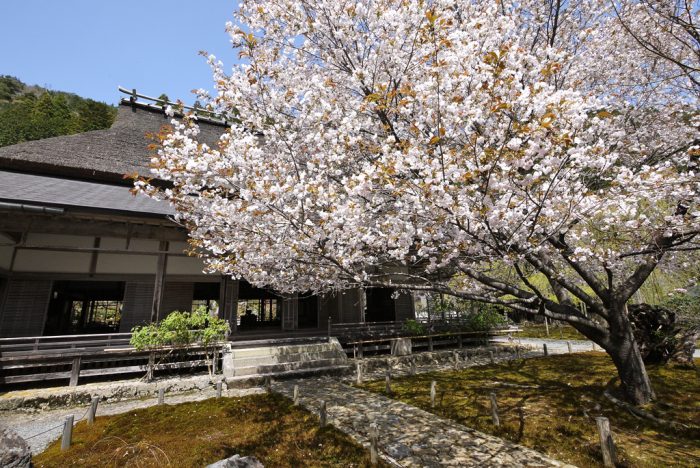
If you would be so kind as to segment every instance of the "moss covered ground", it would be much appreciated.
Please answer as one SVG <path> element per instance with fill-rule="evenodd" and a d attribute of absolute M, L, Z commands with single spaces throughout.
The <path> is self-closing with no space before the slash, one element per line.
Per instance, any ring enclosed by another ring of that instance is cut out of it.
<path fill-rule="evenodd" d="M 602 466 L 595 417 L 604 416 L 609 418 L 618 449 L 619 465 L 633 467 L 700 466 L 700 382 L 700 373 L 698 369 L 669 366 L 648 368 L 658 399 L 643 409 L 658 417 L 686 424 L 690 428 L 673 430 L 638 417 L 610 402 L 603 393 L 616 377 L 615 369 L 607 354 L 591 352 L 512 361 L 494 365 L 473 367 L 458 371 L 440 372 L 398 378 L 392 381 L 392 397 L 484 432 L 495 435 L 538 450 L 551 457 L 583 467 Z M 490 392 L 496 393 L 502 426 L 496 428 L 491 421 Z M 364 388 L 384 394 L 385 381 L 365 383 Z M 437 381 L 436 407 L 431 409 L 429 391 L 431 380 Z"/>
<path fill-rule="evenodd" d="M 164 467 L 201 467 L 235 454 L 256 456 L 266 467 L 350 467 L 369 466 L 369 453 L 344 434 L 331 427 L 319 429 L 317 416 L 291 404 L 288 399 L 274 394 L 261 394 L 239 398 L 210 399 L 198 402 L 150 407 L 112 416 L 98 417 L 92 427 L 81 421 L 74 427 L 72 448 L 64 452 L 60 452 L 60 440 L 55 442 L 34 459 L 34 467 L 101 467 L 105 466 Z"/>

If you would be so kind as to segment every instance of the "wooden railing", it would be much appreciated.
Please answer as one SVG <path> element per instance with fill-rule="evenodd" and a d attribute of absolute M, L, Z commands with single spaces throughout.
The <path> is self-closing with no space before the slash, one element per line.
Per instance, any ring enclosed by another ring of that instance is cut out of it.
<path fill-rule="evenodd" d="M 0 338 L 0 356 L 7 356 L 17 354 L 56 352 L 56 353 L 74 351 L 92 351 L 114 347 L 125 346 L 129 346 L 129 342 L 131 337 L 131 333 L 111 333 L 109 334 L 69 335 L 47 336 L 22 337 L 10 338 Z"/>
<path fill-rule="evenodd" d="M 455 347 L 459 348 L 487 340 L 492 336 L 520 332 L 519 327 L 506 327 L 487 331 L 460 331 L 438 332 L 416 335 L 403 335 L 402 338 L 410 338 L 412 351 L 433 351 L 437 348 L 450 348 Z M 380 354 L 391 353 L 393 342 L 401 337 L 382 336 L 384 337 L 365 337 L 353 339 L 340 339 L 346 353 L 354 358 L 363 358 L 365 353 Z"/>
<path fill-rule="evenodd" d="M 53 350 L 43 351 L 34 351 L 30 353 L 14 353 L 0 357 L 0 383 L 13 384 L 49 380 L 67 380 L 70 386 L 78 385 L 79 379 L 141 373 L 147 380 L 153 378 L 156 372 L 169 370 L 205 368 L 210 365 L 217 371 L 221 354 L 221 346 L 207 346 L 196 345 L 179 348 L 173 347 L 139 351 L 128 347 L 106 348 L 99 351 L 84 349 L 65 350 L 60 352 Z"/>
<path fill-rule="evenodd" d="M 112 333 L 106 334 L 72 335 L 6 338 L 0 338 L 0 384 L 14 384 L 47 380 L 58 380 L 67 379 L 70 386 L 76 386 L 80 378 L 93 378 L 127 374 L 142 374 L 148 379 L 152 378 L 156 372 L 179 369 L 197 369 L 207 367 L 207 362 L 217 368 L 221 352 L 221 343 L 205 346 L 197 344 L 175 347 L 163 347 L 153 350 L 137 350 L 130 345 L 131 333 Z"/>
<path fill-rule="evenodd" d="M 343 340 L 364 338 L 369 339 L 375 337 L 379 338 L 388 337 L 408 336 L 415 335 L 407 327 L 406 321 L 386 321 L 384 322 L 340 323 L 333 323 L 329 324 L 329 334 Z M 424 334 L 455 333 L 459 332 L 465 329 L 468 324 L 467 319 L 459 317 L 454 318 L 438 319 L 433 319 L 430 321 L 423 319 L 417 319 L 413 321 L 421 325 L 425 332 Z M 499 329 L 495 329 L 494 332 L 499 334 Z M 504 330 L 509 329 L 505 326 Z"/>

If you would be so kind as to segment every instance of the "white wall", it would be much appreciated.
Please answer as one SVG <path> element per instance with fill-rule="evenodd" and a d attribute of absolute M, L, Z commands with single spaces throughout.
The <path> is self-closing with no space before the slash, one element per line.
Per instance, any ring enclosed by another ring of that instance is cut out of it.
<path fill-rule="evenodd" d="M 13 269 L 14 272 L 51 272 L 74 273 L 88 273 L 90 264 L 91 257 L 91 253 L 60 252 L 28 250 L 18 250 Z"/>
<path fill-rule="evenodd" d="M 111 254 L 105 254 L 103 253 L 98 255 L 95 274 L 156 274 L 157 256 L 141 255 Z"/>
<path fill-rule="evenodd" d="M 13 251 L 13 247 L 5 246 L 0 246 L 0 268 L 8 270 L 10 266 Z M 0 240 L 0 243 L 4 243 L 4 241 Z"/>
<path fill-rule="evenodd" d="M 166 271 L 168 275 L 203 275 L 204 263 L 199 258 L 191 257 L 180 257 L 169 257 Z"/>
<path fill-rule="evenodd" d="M 15 244 L 15 240 L 8 236 L 0 232 L 0 269 L 4 269 L 8 270 L 10 266 L 11 262 L 12 254 L 14 249 L 11 245 Z"/>
<path fill-rule="evenodd" d="M 58 273 L 90 273 L 92 253 L 86 252 L 63 252 L 40 250 L 18 250 L 13 270 L 17 272 Z M 157 255 L 133 255 L 100 253 L 97 258 L 95 274 L 145 274 L 152 275 L 156 273 Z M 29 233 L 27 237 L 27 245 L 38 246 L 89 248 L 94 247 L 94 237 L 66 235 Z M 168 258 L 167 275 L 203 275 L 203 261 L 193 257 L 174 256 Z M 159 241 L 148 239 L 131 239 L 128 251 L 158 251 Z M 101 237 L 99 249 L 125 250 L 127 245 L 126 238 L 108 237 Z M 0 267 L 9 268 L 13 248 L 0 246 Z M 182 253 L 187 246 L 186 242 L 170 242 L 169 252 Z M 0 238 L 0 244 L 6 242 Z"/>

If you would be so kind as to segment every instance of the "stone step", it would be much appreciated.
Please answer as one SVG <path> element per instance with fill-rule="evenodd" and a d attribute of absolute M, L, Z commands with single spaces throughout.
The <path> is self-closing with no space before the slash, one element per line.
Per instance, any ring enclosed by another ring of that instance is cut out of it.
<path fill-rule="evenodd" d="M 227 377 L 225 379 L 228 388 L 246 388 L 252 385 L 263 385 L 268 377 L 276 381 L 290 379 L 311 377 L 315 376 L 346 375 L 352 371 L 351 366 L 347 365 L 338 365 L 336 366 L 323 367 L 304 369 L 298 369 L 280 372 L 246 375 Z"/>
<path fill-rule="evenodd" d="M 347 366 L 346 360 L 340 359 L 324 359 L 320 360 L 301 361 L 272 364 L 254 365 L 242 367 L 235 367 L 233 370 L 233 377 L 248 375 L 248 376 L 257 375 L 273 375 L 282 374 L 289 371 L 307 369 L 320 369 L 345 365 Z"/>
<path fill-rule="evenodd" d="M 232 361 L 234 367 L 244 367 L 258 365 L 264 365 L 277 364 L 298 361 L 312 361 L 326 359 L 342 359 L 343 355 L 336 350 L 287 354 L 244 357 L 234 357 Z"/>

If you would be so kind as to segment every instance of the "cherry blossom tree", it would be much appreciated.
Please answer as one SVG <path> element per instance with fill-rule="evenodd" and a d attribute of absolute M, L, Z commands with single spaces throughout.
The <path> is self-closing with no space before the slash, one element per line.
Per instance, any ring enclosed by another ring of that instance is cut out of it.
<path fill-rule="evenodd" d="M 566 321 L 610 353 L 628 400 L 641 405 L 654 397 L 627 315 L 626 304 L 655 269 L 682 262 L 684 251 L 697 248 L 699 178 L 698 107 L 700 63 L 696 1 L 520 0 L 347 1 L 329 0 L 245 0 L 227 28 L 240 60 L 230 73 L 211 55 L 216 94 L 199 93 L 209 106 L 233 123 L 214 148 L 199 141 L 195 114 L 175 119 L 152 163 L 154 176 L 171 184 L 161 189 L 140 178 L 136 188 L 175 205 L 178 219 L 189 228 L 192 245 L 210 269 L 284 292 L 310 291 L 321 293 L 356 287 L 379 286 L 437 292 Z"/>

